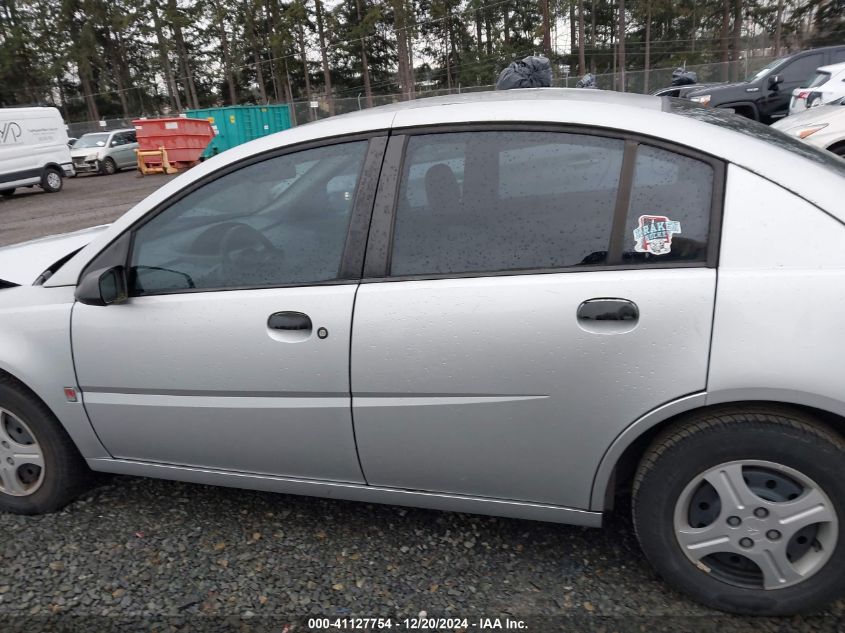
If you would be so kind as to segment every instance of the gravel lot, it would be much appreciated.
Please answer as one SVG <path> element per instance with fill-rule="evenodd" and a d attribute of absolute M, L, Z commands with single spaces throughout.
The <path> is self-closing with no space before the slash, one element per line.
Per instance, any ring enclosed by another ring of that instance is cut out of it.
<path fill-rule="evenodd" d="M 43 236 L 62 233 L 111 222 L 164 183 L 177 176 L 155 175 L 140 178 L 135 170 L 127 170 L 111 176 L 85 175 L 65 179 L 62 191 L 55 194 L 44 193 L 39 187 L 18 189 L 12 199 L 0 198 L 0 246 L 7 245 Z"/>
<path fill-rule="evenodd" d="M 424 610 L 429 616 L 520 618 L 531 631 L 756 631 L 842 631 L 845 600 L 834 605 L 827 613 L 807 618 L 755 619 L 730 617 L 705 609 L 682 597 L 657 578 L 641 556 L 624 506 L 610 516 L 603 531 L 542 523 L 316 499 L 124 477 L 103 477 L 95 489 L 60 513 L 41 517 L 0 516 L 0 631 L 264 631 L 307 630 L 307 616 L 414 617 Z M 110 221 L 166 180 L 163 176 L 139 179 L 130 171 L 113 177 L 82 177 L 66 182 L 66 191 L 56 194 L 26 193 L 0 203 L 0 243 L 9 243 Z"/>

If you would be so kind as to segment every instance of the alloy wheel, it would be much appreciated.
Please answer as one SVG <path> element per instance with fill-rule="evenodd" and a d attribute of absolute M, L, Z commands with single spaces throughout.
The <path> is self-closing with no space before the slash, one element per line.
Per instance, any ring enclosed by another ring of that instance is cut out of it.
<path fill-rule="evenodd" d="M 674 525 L 678 545 L 691 562 L 714 578 L 733 586 L 771 590 L 792 586 L 805 580 L 824 567 L 835 549 L 838 536 L 838 519 L 831 500 L 815 482 L 798 471 L 773 462 L 747 460 L 725 463 L 703 472 L 689 483 L 681 494 L 675 506 Z"/>

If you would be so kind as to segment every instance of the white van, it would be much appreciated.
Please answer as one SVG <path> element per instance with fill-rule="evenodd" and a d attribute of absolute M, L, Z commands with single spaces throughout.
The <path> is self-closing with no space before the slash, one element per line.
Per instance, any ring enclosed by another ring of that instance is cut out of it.
<path fill-rule="evenodd" d="M 47 107 L 26 108 L 0 108 L 0 195 L 11 196 L 17 187 L 30 187 L 38 185 L 46 192 L 58 192 L 62 187 L 63 177 L 74 175 L 66 128 L 58 109 Z"/>

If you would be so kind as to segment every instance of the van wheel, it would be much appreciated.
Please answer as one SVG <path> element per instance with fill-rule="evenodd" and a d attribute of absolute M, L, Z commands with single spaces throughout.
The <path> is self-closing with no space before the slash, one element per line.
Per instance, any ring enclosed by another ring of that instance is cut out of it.
<path fill-rule="evenodd" d="M 115 162 L 112 158 L 108 157 L 100 164 L 100 173 L 104 175 L 112 175 L 116 173 L 117 167 Z"/>
<path fill-rule="evenodd" d="M 44 191 L 50 193 L 54 193 L 59 191 L 62 189 L 63 181 L 61 172 L 57 169 L 53 167 L 49 167 L 45 169 L 41 179 L 41 186 Z"/>
<path fill-rule="evenodd" d="M 7 189 L 0 191 L 0 195 L 4 197 L 11 197 L 14 195 L 15 189 L 13 188 L 11 189 Z"/>
<path fill-rule="evenodd" d="M 839 474 L 845 455 L 845 440 L 817 424 L 810 416 L 787 409 L 762 406 L 726 409 L 702 413 L 660 435 L 643 458 L 633 483 L 633 511 L 635 531 L 647 558 L 665 580 L 698 601 L 715 608 L 739 614 L 786 615 L 818 609 L 845 594 L 845 541 L 839 534 L 845 519 L 845 482 Z"/>
<path fill-rule="evenodd" d="M 0 376 L 0 510 L 20 514 L 40 514 L 59 510 L 86 489 L 91 479 L 90 471 L 70 438 L 50 410 L 26 388 L 7 376 Z"/>

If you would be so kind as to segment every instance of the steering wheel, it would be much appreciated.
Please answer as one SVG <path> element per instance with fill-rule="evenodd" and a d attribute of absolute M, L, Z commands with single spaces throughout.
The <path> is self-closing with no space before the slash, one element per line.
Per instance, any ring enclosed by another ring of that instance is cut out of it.
<path fill-rule="evenodd" d="M 221 259 L 220 268 L 220 275 L 223 281 L 233 280 L 239 285 L 250 285 L 250 281 L 255 279 L 256 283 L 266 280 L 268 276 L 272 276 L 284 259 L 283 251 L 277 247 L 262 233 L 249 225 L 237 222 L 227 227 L 220 237 L 219 250 Z"/>

